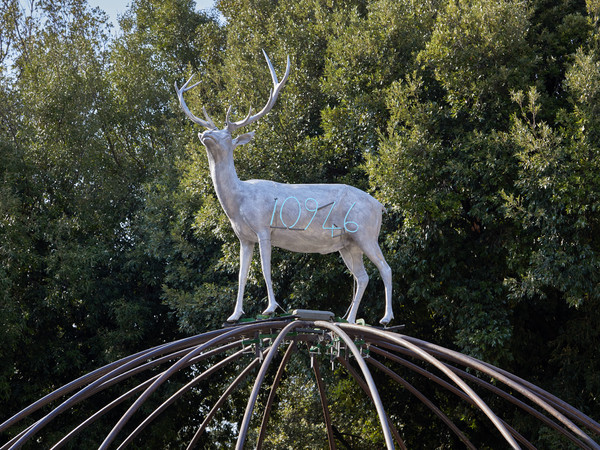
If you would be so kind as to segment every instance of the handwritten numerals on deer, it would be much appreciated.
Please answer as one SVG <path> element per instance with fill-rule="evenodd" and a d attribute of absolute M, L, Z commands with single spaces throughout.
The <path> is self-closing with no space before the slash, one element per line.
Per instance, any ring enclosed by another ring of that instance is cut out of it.
<path fill-rule="evenodd" d="M 328 211 L 322 222 L 321 228 L 324 230 L 331 230 L 331 236 L 332 238 L 341 236 L 344 232 L 354 233 L 358 231 L 359 225 L 355 222 L 347 219 L 350 213 L 356 204 L 356 202 L 352 203 L 349 208 L 344 217 L 343 225 L 341 227 L 334 223 L 326 225 L 336 205 L 336 201 L 331 201 L 324 205 L 320 206 L 318 201 L 310 196 L 303 201 L 304 209 L 307 213 L 312 213 L 305 227 L 300 226 L 296 227 L 298 223 L 303 215 L 303 209 L 300 202 L 296 196 L 289 196 L 282 201 L 279 207 L 279 226 L 276 218 L 279 199 L 275 198 L 270 225 L 271 228 L 292 230 L 297 231 L 305 231 L 310 227 L 320 210 Z M 293 217 L 294 213 L 284 208 L 289 201 L 296 206 L 297 212 L 295 220 L 291 225 L 287 224 L 284 218 L 284 211 L 286 211 L 286 216 Z M 340 234 L 334 235 L 334 230 L 341 230 Z"/>

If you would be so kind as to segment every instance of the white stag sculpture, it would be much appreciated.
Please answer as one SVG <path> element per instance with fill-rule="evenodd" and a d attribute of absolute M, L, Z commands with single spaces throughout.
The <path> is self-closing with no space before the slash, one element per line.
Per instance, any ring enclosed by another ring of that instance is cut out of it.
<path fill-rule="evenodd" d="M 191 113 L 182 95 L 197 85 L 188 86 L 191 78 L 180 88 L 175 84 L 181 107 L 189 119 L 207 129 L 198 136 L 207 151 L 210 173 L 217 196 L 240 242 L 240 263 L 238 295 L 234 311 L 227 321 L 236 322 L 243 313 L 243 297 L 254 246 L 258 242 L 263 273 L 268 293 L 268 306 L 262 314 L 273 314 L 278 306 L 273 290 L 271 276 L 271 247 L 274 246 L 296 252 L 324 254 L 339 251 L 345 263 L 356 280 L 356 291 L 347 318 L 348 322 L 355 322 L 358 308 L 369 279 L 363 261 L 363 253 L 376 265 L 384 282 L 386 299 L 385 314 L 380 323 L 387 325 L 393 318 L 391 269 L 385 260 L 378 244 L 383 208 L 381 203 L 368 194 L 354 187 L 341 184 L 285 184 L 267 180 L 253 180 L 241 181 L 236 174 L 233 154 L 236 147 L 250 142 L 255 132 L 240 135 L 236 139 L 232 136 L 235 131 L 256 121 L 267 114 L 274 105 L 281 89 L 287 80 L 290 70 L 289 55 L 284 78 L 279 82 L 268 55 L 263 50 L 274 84 L 266 105 L 258 114 L 252 115 L 252 108 L 243 120 L 235 122 L 229 120 L 231 107 L 227 110 L 225 127 L 219 130 L 203 108 L 205 121 Z"/>

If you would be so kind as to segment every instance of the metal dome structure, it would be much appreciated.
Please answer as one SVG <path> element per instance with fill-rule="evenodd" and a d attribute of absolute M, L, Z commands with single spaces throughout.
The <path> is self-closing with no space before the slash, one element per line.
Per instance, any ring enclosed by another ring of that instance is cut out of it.
<path fill-rule="evenodd" d="M 16 449 L 32 442 L 45 431 L 45 427 L 63 413 L 111 387 L 123 385 L 122 393 L 79 423 L 52 444 L 51 449 L 57 449 L 73 442 L 75 437 L 104 415 L 120 406 L 124 410 L 102 442 L 95 444 L 100 449 L 128 447 L 163 412 L 202 381 L 219 376 L 220 371 L 234 363 L 240 366 L 237 376 L 230 382 L 194 432 L 187 449 L 197 447 L 215 415 L 240 384 L 254 373 L 254 381 L 238 431 L 236 448 L 262 448 L 274 399 L 285 369 L 294 353 L 300 351 L 308 353 L 321 403 L 329 448 L 336 447 L 326 391 L 318 362 L 326 357 L 348 372 L 374 404 L 387 449 L 407 448 L 400 433 L 386 411 L 371 371 L 378 371 L 401 386 L 421 402 L 469 449 L 477 448 L 460 428 L 429 398 L 403 377 L 400 369 L 422 377 L 454 395 L 456 399 L 482 412 L 509 448 L 536 448 L 511 423 L 497 415 L 479 395 L 484 392 L 510 403 L 568 440 L 577 448 L 599 449 L 600 424 L 560 399 L 532 384 L 497 367 L 463 354 L 398 332 L 401 327 L 383 328 L 349 323 L 334 319 L 332 312 L 296 310 L 292 314 L 240 323 L 148 349 L 107 365 L 77 379 L 47 395 L 16 414 L 0 425 L 0 449 Z M 181 371 L 192 370 L 194 365 L 216 356 L 218 361 L 199 373 L 193 373 L 190 380 L 175 392 L 160 399 L 159 406 L 142 411 L 142 405 L 168 380 Z M 256 401 L 261 390 L 267 397 L 255 442 L 248 441 L 251 418 L 257 415 Z M 271 382 L 270 390 L 263 387 L 268 372 Z M 145 381 L 132 383 L 133 376 L 145 376 Z M 250 353 L 249 363 L 244 366 L 238 363 Z M 276 355 L 280 355 L 278 367 L 274 363 Z"/>

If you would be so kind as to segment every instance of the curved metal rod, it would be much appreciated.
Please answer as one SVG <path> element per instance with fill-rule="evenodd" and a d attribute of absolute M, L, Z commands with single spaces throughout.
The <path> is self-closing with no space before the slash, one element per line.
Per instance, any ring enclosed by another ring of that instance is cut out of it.
<path fill-rule="evenodd" d="M 241 424 L 237 442 L 236 445 L 236 450 L 242 450 L 244 445 L 250 422 L 253 410 L 258 394 L 260 387 L 272 360 L 283 340 L 290 331 L 301 326 L 306 326 L 311 323 L 304 321 L 296 321 L 290 323 L 283 328 L 274 341 L 272 345 L 272 349 L 264 360 L 255 381 L 254 386 L 250 395 L 248 401 L 244 416 Z"/>
<path fill-rule="evenodd" d="M 48 414 L 27 429 L 10 448 L 7 443 L 1 449 L 3 450 L 7 448 L 16 449 L 20 447 L 58 415 L 88 396 L 89 392 L 94 390 L 101 384 L 117 375 L 134 367 L 150 358 L 160 355 L 172 350 L 180 349 L 211 337 L 221 335 L 227 331 L 217 330 L 210 332 L 162 345 L 157 346 L 110 364 L 93 372 L 94 376 L 83 376 L 66 386 L 69 390 L 61 388 L 46 396 L 42 400 L 46 399 L 43 404 L 39 400 L 4 423 L 14 423 L 58 397 L 79 387 L 88 381 L 95 380 L 59 405 Z M 29 412 L 23 416 L 24 411 Z"/>
<path fill-rule="evenodd" d="M 560 433 L 580 448 L 589 448 L 571 432 L 565 428 L 561 426 L 556 422 L 507 392 L 463 370 L 457 368 L 446 363 L 447 367 L 448 367 L 460 376 L 477 384 L 519 407 L 551 428 Z"/>
<path fill-rule="evenodd" d="M 170 350 L 183 348 L 187 346 L 195 345 L 204 339 L 208 339 L 216 335 L 221 334 L 227 330 L 214 330 L 209 332 L 189 337 L 165 344 L 161 344 L 157 346 L 139 352 L 108 364 L 80 377 L 75 380 L 48 394 L 42 398 L 31 404 L 8 419 L 0 425 L 0 432 L 1 432 L 55 400 L 111 372 L 133 361 L 143 360 L 146 355 L 153 357 L 159 354 L 163 354 Z M 38 425 L 35 422 L 36 431 L 44 426 L 45 424 Z"/>
<path fill-rule="evenodd" d="M 18 441 L 21 437 L 27 433 L 35 426 L 35 421 L 34 423 L 30 425 L 14 436 L 0 448 L 0 450 L 5 450 L 13 447 L 10 446 L 14 444 L 14 443 Z"/>
<path fill-rule="evenodd" d="M 8 419 L 0 425 L 0 432 L 1 432 L 50 403 L 56 399 L 61 397 L 96 379 L 125 363 L 144 355 L 151 350 L 145 350 L 97 369 L 72 381 L 31 404 Z"/>
<path fill-rule="evenodd" d="M 576 445 L 581 448 L 590 448 L 569 431 L 559 425 L 559 424 L 538 411 L 507 392 L 482 379 L 463 370 L 457 368 L 449 364 L 445 364 L 448 368 L 456 373 L 463 378 L 471 381 L 479 385 L 527 412 L 531 415 L 555 430 L 561 433 L 565 437 L 570 440 Z M 534 448 L 528 441 L 523 441 L 514 431 L 513 433 L 519 441 Z"/>
<path fill-rule="evenodd" d="M 139 373 L 161 364 L 169 360 L 174 359 L 190 351 L 189 347 L 163 356 L 157 359 L 135 367 L 126 372 L 120 373 L 111 378 L 95 388 L 90 390 L 86 388 L 86 393 L 78 398 L 76 402 L 71 402 L 71 406 L 84 400 L 121 381 Z M 63 446 L 69 440 L 89 425 L 132 395 L 138 392 L 141 389 L 132 389 L 127 396 L 123 396 L 119 397 L 118 401 L 113 401 L 84 421 L 64 437 L 56 444 L 52 448 L 57 449 Z M 195 358 L 188 363 L 190 365 L 221 352 L 225 351 L 238 345 L 242 341 L 237 341 L 223 346 L 205 353 Z M 6 449 L 32 428 L 35 423 L 24 430 L 0 448 L 3 450 Z M 147 356 L 148 352 L 140 352 Z"/>
<path fill-rule="evenodd" d="M 197 345 L 228 333 L 242 335 L 246 332 L 262 329 L 280 329 L 290 321 L 272 321 L 267 324 L 263 323 L 235 326 L 235 333 L 229 329 L 217 330 L 148 349 L 107 365 L 79 378 L 36 401 L 0 425 L 0 432 L 60 397 L 68 394 L 86 384 L 91 383 L 66 400 L 50 413 L 28 427 L 0 448 L 18 448 L 55 417 L 70 407 L 118 382 L 164 362 L 197 350 Z M 580 421 L 600 435 L 600 425 L 592 419 L 546 391 L 508 372 L 476 359 L 415 338 L 400 335 L 401 338 L 432 357 L 471 368 L 500 381 L 543 408 L 561 423 L 567 426 L 568 430 L 540 412 L 497 387 L 445 362 L 441 362 L 447 369 L 462 379 L 474 381 L 485 388 L 515 404 L 558 431 L 580 447 L 585 448 L 585 444 L 569 431 L 575 429 L 583 433 L 583 438 L 591 448 L 599 449 L 600 446 L 568 419 L 565 415 Z M 340 325 L 356 336 L 370 336 L 371 349 L 379 353 L 375 344 L 409 356 L 424 359 L 420 353 L 404 343 L 400 344 L 392 338 L 399 336 L 388 332 L 379 336 L 372 327 Z M 469 402 L 478 406 L 475 401 L 459 389 L 422 368 L 394 354 L 392 359 L 424 375 Z M 128 398 L 157 381 L 162 374 L 158 374 L 133 389 L 105 407 L 109 410 Z M 102 415 L 102 409 L 72 431 L 81 430 Z M 214 349 L 190 359 L 187 365 L 221 349 L 236 344 L 227 344 L 219 349 Z M 501 421 L 516 439 L 527 445 L 520 435 L 509 426 Z M 58 448 L 74 436 L 70 433 L 52 448 Z M 255 360 L 244 370 L 246 374 L 259 363 Z M 238 385 L 232 383 L 226 391 L 227 395 Z M 219 405 L 210 416 L 205 419 L 206 424 L 218 409 Z M 199 429 L 194 437 L 197 442 L 201 433 Z M 152 357 L 163 356 L 148 362 Z"/>
<path fill-rule="evenodd" d="M 165 371 L 161 375 L 158 379 L 154 381 L 130 407 L 113 428 L 100 446 L 98 450 L 105 450 L 116 437 L 119 432 L 132 416 L 152 393 L 169 378 L 174 373 L 186 365 L 188 361 L 206 349 L 218 344 L 227 339 L 232 338 L 250 331 L 256 330 L 266 327 L 275 326 L 273 322 L 266 326 L 263 322 L 236 327 L 223 333 L 203 343 L 195 348 Z"/>
<path fill-rule="evenodd" d="M 237 352 L 229 356 L 211 367 L 198 376 L 193 379 L 172 395 L 141 422 L 119 446 L 117 450 L 123 449 L 127 445 L 132 442 L 139 433 L 169 406 L 185 393 L 200 382 L 225 366 L 243 356 L 245 349 L 242 349 Z"/>
<path fill-rule="evenodd" d="M 274 398 L 285 368 L 294 351 L 296 350 L 296 342 L 294 340 L 288 347 L 280 364 L 274 380 L 272 384 L 266 406 L 264 411 L 259 435 L 256 447 L 259 450 L 262 448 L 262 444 L 266 433 L 266 428 Z"/>
<path fill-rule="evenodd" d="M 460 389 L 423 368 L 400 357 L 372 345 L 371 350 L 416 372 L 424 376 L 452 393 L 473 406 L 477 407 L 476 403 Z M 580 441 L 553 422 L 545 416 L 529 406 L 498 388 L 466 372 L 451 366 L 447 365 L 447 367 L 455 372 L 460 376 L 482 385 L 482 383 L 489 385 L 489 390 L 497 389 L 514 400 L 515 404 L 519 403 L 528 413 L 530 409 L 533 415 L 540 418 L 544 422 L 562 432 L 568 438 L 581 447 L 586 448 Z M 500 417 L 501 421 L 516 439 L 528 448 L 535 449 L 535 447 L 516 430 Z M 408 356 L 415 356 L 411 351 L 396 345 L 382 343 Z"/>
<path fill-rule="evenodd" d="M 135 387 L 126 392 L 111 402 L 106 405 L 84 421 L 66 435 L 51 448 L 51 450 L 58 450 L 68 443 L 73 438 L 78 434 L 105 414 L 132 396 L 144 389 L 161 375 L 157 374 Z"/>
<path fill-rule="evenodd" d="M 372 399 L 368 384 L 366 382 L 354 368 L 350 364 L 348 360 L 340 356 L 336 358 L 346 369 L 365 393 Z M 408 450 L 398 431 L 392 423 L 386 413 L 385 418 L 397 443 L 398 443 L 402 450 Z"/>
<path fill-rule="evenodd" d="M 65 436 L 50 449 L 57 450 L 67 443 L 71 439 L 101 417 L 106 413 L 127 399 L 144 389 L 161 374 L 157 374 L 139 385 L 133 388 L 113 401 L 106 405 L 80 424 Z M 144 371 L 187 353 L 190 349 L 184 349 L 161 357 L 138 367 L 116 377 L 100 386 L 97 390 L 90 394 L 90 396 L 122 380 Z M 222 352 L 226 351 L 238 345 L 242 341 L 236 341 L 205 353 L 189 361 L 189 365 L 194 364 L 201 360 Z"/>
<path fill-rule="evenodd" d="M 493 369 L 507 377 L 535 392 L 544 398 L 558 409 L 573 418 L 580 421 L 580 422 L 598 435 L 600 435 L 600 424 L 588 416 L 559 398 L 539 387 L 511 373 L 483 361 L 479 361 L 483 364 Z"/>
<path fill-rule="evenodd" d="M 366 360 L 367 362 L 382 371 L 397 382 L 403 386 L 423 403 L 445 423 L 469 449 L 476 450 L 476 448 L 463 433 L 445 413 L 444 413 L 424 395 L 410 383 L 401 377 L 395 372 L 380 362 L 371 357 Z"/>
<path fill-rule="evenodd" d="M 563 435 L 580 448 L 590 448 L 568 430 L 559 425 L 560 422 L 556 422 L 532 407 L 503 390 L 477 377 L 455 367 L 445 363 L 448 368 L 456 373 L 463 378 L 468 379 L 482 386 L 488 390 L 502 397 L 536 418 Z M 381 340 L 373 340 L 371 350 L 397 362 L 421 374 L 469 402 L 470 400 L 462 396 L 460 392 L 456 392 L 456 388 L 443 380 L 424 369 L 396 355 L 387 352 L 377 347 L 378 346 L 384 347 L 406 355 L 414 357 L 416 355 L 411 351 L 398 345 Z M 464 361 L 453 360 L 440 352 L 431 350 L 433 354 L 450 359 L 455 363 L 459 363 L 467 367 L 475 368 Z M 538 403 L 538 398 L 534 391 L 525 396 L 534 403 Z M 527 440 L 521 439 L 516 431 L 511 431 L 516 438 L 525 445 L 530 445 Z M 493 378 L 496 378 L 496 374 L 485 371 L 479 371 Z M 513 429 L 507 425 L 507 429 L 512 430 Z M 493 368 L 493 366 L 483 363 Z"/>
<path fill-rule="evenodd" d="M 260 362 L 259 358 L 254 358 L 250 364 L 241 372 L 229 386 L 213 406 L 196 432 L 192 440 L 186 449 L 189 450 L 196 446 L 202 434 L 210 421 L 228 397 L 247 376 L 251 370 L 253 370 Z M 273 347 L 269 347 L 262 352 L 263 359 Z"/>
<path fill-rule="evenodd" d="M 414 338 L 406 337 L 408 341 L 415 342 L 415 344 L 441 355 L 450 360 L 455 361 L 466 366 L 471 367 L 496 379 L 523 395 L 527 398 L 535 403 L 557 419 L 583 441 L 592 448 L 596 449 L 600 449 L 600 445 L 593 440 L 568 418 L 547 402 L 542 398 L 534 394 L 529 390 L 509 377 L 505 376 L 495 367 L 469 356 Z"/>
<path fill-rule="evenodd" d="M 188 353 L 193 347 L 189 347 L 172 353 L 171 353 L 146 363 L 119 375 L 116 377 L 103 383 L 98 389 L 89 395 L 92 395 L 105 389 L 123 380 L 162 364 L 168 361 L 176 359 Z M 188 362 L 188 366 L 197 363 L 202 360 L 206 359 L 215 355 L 237 347 L 241 344 L 242 340 L 238 340 L 203 353 L 197 356 Z"/>
<path fill-rule="evenodd" d="M 335 443 L 327 399 L 324 384 L 320 372 L 318 361 L 315 359 L 313 362 L 313 369 L 317 386 L 318 388 L 325 423 L 326 427 L 329 447 L 330 450 L 336 450 Z"/>
<path fill-rule="evenodd" d="M 114 384 L 124 378 L 127 378 L 140 371 L 140 367 L 146 366 L 142 365 L 127 372 L 118 375 L 106 381 L 92 390 L 86 390 L 85 394 L 80 396 L 76 401 L 67 400 L 71 406 L 82 401 Z M 53 448 L 59 448 L 66 442 L 66 438 L 71 438 L 81 430 L 94 421 L 106 412 L 126 399 L 122 398 L 118 403 L 112 402 L 108 405 L 112 405 L 106 411 L 104 407 L 101 414 L 96 413 L 89 418 L 73 430 L 66 436 L 61 439 Z M 47 417 L 45 416 L 15 436 L 0 448 L 0 450 L 4 450 L 10 448 L 19 448 L 14 445 L 22 436 L 29 433 L 32 428 L 39 422 L 44 420 Z M 159 359 L 170 359 L 170 357 L 168 356 Z M 185 352 L 190 351 L 187 349 L 182 351 Z M 139 352 L 143 354 L 147 352 Z M 53 414 L 52 410 L 49 414 Z M 90 421 L 91 417 L 94 419 Z M 71 435 L 74 431 L 76 432 L 72 435 Z M 60 443 L 59 447 L 56 446 Z M 181 353 L 181 351 L 175 353 Z"/>
<path fill-rule="evenodd" d="M 586 445 L 567 430 L 561 427 L 555 422 L 535 409 L 518 399 L 499 388 L 475 376 L 454 367 L 448 366 L 450 370 L 454 371 L 462 377 L 470 380 L 499 395 L 522 409 L 544 423 L 562 434 L 580 448 L 586 448 Z M 417 365 L 398 356 L 381 349 L 374 344 L 370 348 L 373 352 L 398 363 L 424 376 L 474 406 L 476 406 L 474 402 L 468 396 L 451 384 Z M 414 356 L 410 351 L 395 345 L 382 342 L 378 342 L 377 345 L 383 345 L 410 356 Z M 520 442 L 531 448 L 531 444 L 523 438 L 507 424 L 505 423 L 507 427 Z"/>
<path fill-rule="evenodd" d="M 387 448 L 394 450 L 392 434 L 387 420 L 387 416 L 380 398 L 377 388 L 368 368 L 358 349 L 353 341 L 341 327 L 325 321 L 316 321 L 315 326 L 322 328 L 328 329 L 338 335 L 345 343 L 355 357 L 369 388 L 370 394 L 377 410 L 385 440 Z"/>
<path fill-rule="evenodd" d="M 515 449 L 520 449 L 519 445 L 503 423 L 494 413 L 491 409 L 463 380 L 450 370 L 440 361 L 425 351 L 415 344 L 407 340 L 402 336 L 364 326 L 349 324 L 340 324 L 340 328 L 347 329 L 361 335 L 367 334 L 372 334 L 380 337 L 384 337 L 402 346 L 404 346 L 412 350 L 421 358 L 435 366 L 447 376 L 475 401 L 478 407 L 485 413 L 507 442 Z"/>

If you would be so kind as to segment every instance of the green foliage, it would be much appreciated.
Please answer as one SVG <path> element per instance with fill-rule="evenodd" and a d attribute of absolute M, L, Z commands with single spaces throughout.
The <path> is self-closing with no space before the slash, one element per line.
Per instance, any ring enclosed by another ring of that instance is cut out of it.
<path fill-rule="evenodd" d="M 1 134 L 1 226 L 2 333 L 0 387 L 4 414 L 12 414 L 55 387 L 120 356 L 176 336 L 176 331 L 160 298 L 165 264 L 141 245 L 150 232 L 144 213 L 148 186 L 172 173 L 162 150 L 175 140 L 169 127 L 166 103 L 157 106 L 159 99 L 170 99 L 154 82 L 151 87 L 140 73 L 126 86 L 117 82 L 135 74 L 120 65 L 117 45 L 111 49 L 105 15 L 79 1 L 40 2 L 33 11 L 24 12 L 12 24 L 15 36 L 21 37 L 10 56 L 13 65 L 3 73 L 2 96 L 11 107 L 3 110 Z M 140 91 L 155 103 L 138 103 L 142 97 L 132 98 L 137 84 L 148 86 Z M 125 111 L 128 101 L 132 111 L 147 107 L 146 113 L 130 114 Z"/>
<path fill-rule="evenodd" d="M 485 127 L 489 130 L 505 122 L 509 99 L 508 94 L 511 88 L 522 85 L 527 82 L 532 55 L 526 39 L 526 34 L 530 23 L 526 3 L 521 1 L 505 1 L 491 2 L 483 0 L 470 2 L 458 2 L 450 1 L 444 10 L 437 16 L 434 30 L 425 50 L 419 54 L 417 59 L 425 66 L 432 70 L 435 78 L 444 90 L 444 99 L 452 116 L 466 121 L 466 126 Z"/>
<path fill-rule="evenodd" d="M 598 333 L 599 277 L 600 7 L 598 1 L 537 1 L 283 0 L 220 0 L 217 4 L 225 20 L 197 11 L 192 0 L 133 1 L 120 21 L 120 31 L 112 35 L 105 14 L 80 0 L 44 0 L 27 9 L 15 0 L 5 0 L 0 8 L 0 400 L 10 414 L 50 389 L 119 356 L 185 335 L 220 327 L 233 305 L 237 288 L 238 242 L 216 198 L 197 131 L 180 113 L 173 87 L 193 75 L 200 85 L 185 96 L 193 112 L 206 108 L 219 125 L 230 105 L 235 118 L 265 103 L 272 83 L 260 51 L 265 48 L 281 78 L 287 54 L 293 63 L 290 78 L 273 111 L 253 127 L 256 139 L 235 151 L 236 168 L 241 179 L 260 177 L 290 183 L 343 182 L 373 192 L 387 208 L 380 241 L 394 274 L 394 305 L 397 323 L 407 323 L 407 332 L 495 362 L 543 386 L 598 419 Z M 329 309 L 342 316 L 352 297 L 352 280 L 338 255 L 299 255 L 276 250 L 273 254 L 273 275 L 277 299 L 289 308 Z M 273 446 L 324 445 L 312 375 L 299 371 L 305 361 L 297 361 L 298 375 L 286 378 L 270 438 Z M 325 372 L 334 418 L 347 442 L 365 448 L 382 442 L 367 400 L 356 410 L 359 388 L 342 374 Z M 450 447 L 456 443 L 447 435 L 430 442 L 430 417 L 420 404 L 383 377 L 384 400 L 409 446 Z M 177 409 L 147 436 L 154 447 L 185 440 L 190 431 L 172 428 L 194 408 L 192 400 Z M 381 316 L 383 289 L 376 270 L 369 265 L 370 282 L 359 313 L 371 324 Z M 255 256 L 246 293 L 246 313 L 253 316 L 264 308 L 266 292 L 258 260 Z M 246 407 L 242 400 L 231 400 L 229 417 L 223 416 L 204 445 L 228 445 L 235 431 L 234 414 Z M 434 394 L 439 403 L 476 437 L 487 434 L 474 415 L 440 393 Z M 560 445 L 547 430 L 523 420 L 529 437 L 542 446 Z M 215 395 L 205 385 L 196 392 L 207 408 Z M 306 419 L 289 424 L 294 415 Z"/>

